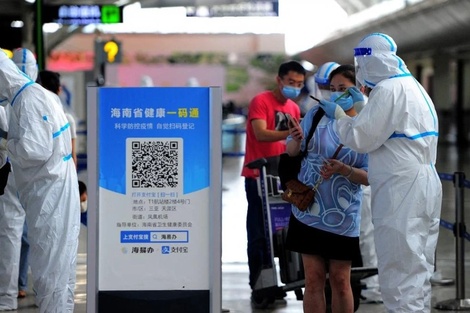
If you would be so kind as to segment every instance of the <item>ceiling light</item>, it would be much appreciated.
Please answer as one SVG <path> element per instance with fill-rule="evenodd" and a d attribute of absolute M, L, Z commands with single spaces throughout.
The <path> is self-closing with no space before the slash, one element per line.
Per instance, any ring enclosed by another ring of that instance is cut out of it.
<path fill-rule="evenodd" d="M 61 24 L 55 23 L 46 23 L 44 24 L 43 25 L 43 31 L 46 33 L 53 33 L 59 30 L 62 26 Z"/>
<path fill-rule="evenodd" d="M 31 4 L 36 2 L 34 1 L 36 0 L 25 0 L 25 2 L 31 3 Z"/>
<path fill-rule="evenodd" d="M 303 66 L 305 70 L 309 71 L 313 71 L 315 69 L 315 65 L 310 62 L 306 60 L 303 60 L 300 62 L 302 66 Z"/>
<path fill-rule="evenodd" d="M 10 26 L 13 28 L 22 28 L 24 25 L 23 21 L 19 20 L 15 20 L 11 22 Z"/>

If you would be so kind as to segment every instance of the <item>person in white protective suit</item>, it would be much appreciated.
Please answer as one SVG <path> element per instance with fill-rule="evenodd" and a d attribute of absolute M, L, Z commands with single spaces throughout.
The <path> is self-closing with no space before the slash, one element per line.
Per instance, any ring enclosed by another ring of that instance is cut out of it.
<path fill-rule="evenodd" d="M 18 292 L 18 284 L 19 266 L 21 242 L 25 217 L 25 213 L 19 202 L 16 192 L 14 177 L 12 173 L 2 171 L 2 175 L 9 175 L 5 178 L 7 180 L 3 195 L 0 196 L 0 249 L 1 253 L 0 258 L 0 311 L 16 310 L 18 306 L 18 302 L 17 298 Z M 4 107 L 0 107 L 0 132 L 5 135 L 8 130 L 8 125 L 6 112 Z M 0 149 L 0 167 L 7 167 L 10 165 L 7 161 L 7 154 L 5 149 Z M 5 138 L 0 139 L 4 142 Z"/>
<path fill-rule="evenodd" d="M 29 245 L 25 231 L 27 230 L 25 220 L 25 213 L 18 199 L 14 175 L 9 172 L 6 188 L 5 186 L 4 194 L 0 196 L 0 248 L 3 255 L 0 259 L 0 310 L 12 310 L 17 308 L 17 299 L 20 295 L 18 294 L 27 286 L 27 282 L 17 278 L 23 276 L 27 279 Z M 14 49 L 12 59 L 22 71 L 35 80 L 38 73 L 36 59 L 30 50 L 21 48 Z M 0 127 L 2 131 L 8 132 L 8 107 L 0 107 Z M 1 150 L 0 153 L 1 166 L 10 166 L 10 164 L 6 164 L 8 155 L 5 150 Z M 22 264 L 24 273 L 21 276 Z M 25 261 L 24 265 L 21 261 Z"/>
<path fill-rule="evenodd" d="M 363 264 L 363 267 L 372 268 L 377 268 L 377 256 L 375 248 L 374 234 L 373 233 L 374 228 L 372 223 L 371 206 L 371 193 L 370 186 L 363 186 L 362 187 L 363 192 L 362 196 L 361 213 L 361 218 L 359 242 Z M 379 288 L 378 275 L 374 275 L 361 280 L 361 283 L 366 287 L 361 290 L 361 302 L 366 303 L 381 303 L 383 302 Z"/>
<path fill-rule="evenodd" d="M 306 87 L 311 95 L 319 99 L 325 99 L 329 100 L 331 95 L 329 79 L 330 73 L 341 65 L 335 62 L 326 62 L 318 68 L 314 75 L 309 77 L 306 81 Z M 314 106 L 318 104 L 318 102 L 308 96 L 303 99 L 304 100 L 300 103 L 301 115 L 303 116 Z"/>
<path fill-rule="evenodd" d="M 380 33 L 373 33 L 363 38 L 355 49 L 356 78 L 362 85 L 372 88 L 367 105 L 363 107 L 363 96 L 355 86 L 349 89 L 358 111 L 362 110 L 355 119 L 348 117 L 340 107 L 333 102 L 322 100 L 320 104 L 329 116 L 336 118 L 339 137 L 341 142 L 352 149 L 362 153 L 369 153 L 369 168 L 368 177 L 371 188 L 372 200 L 372 216 L 378 261 L 379 281 L 383 300 L 388 312 L 430 312 L 431 298 L 431 289 L 430 278 L 434 269 L 434 259 L 438 236 L 442 196 L 442 186 L 435 167 L 438 137 L 438 119 L 433 103 L 425 90 L 408 70 L 403 60 L 396 55 L 397 45 L 390 36 Z"/>
<path fill-rule="evenodd" d="M 21 243 L 19 267 L 18 290 L 18 298 L 23 298 L 27 296 L 28 282 L 29 256 L 29 244 L 27 223 L 25 222 L 23 227 L 23 231 L 21 239 Z M 27 75 L 34 81 L 36 81 L 38 74 L 38 68 L 36 59 L 33 53 L 29 49 L 23 48 L 18 48 L 13 51 L 12 59 L 21 71 Z M 10 194 L 14 196 L 14 199 L 9 199 L 12 204 L 19 204 L 18 198 L 16 194 L 16 185 L 10 185 L 15 192 Z M 6 109 L 8 114 L 9 108 L 7 105 Z"/>
<path fill-rule="evenodd" d="M 371 206 L 371 187 L 363 185 L 362 188 L 363 192 L 362 196 L 361 213 L 361 219 L 359 241 L 362 259 L 363 263 L 363 267 L 372 268 L 377 268 L 377 257 L 373 231 L 374 229 L 372 221 Z M 361 280 L 363 286 L 360 297 L 361 303 L 383 303 L 382 297 L 380 291 L 378 279 L 378 275 L 374 275 Z M 365 88 L 365 87 L 360 90 L 365 94 L 364 99 L 364 103 L 367 103 L 369 92 L 370 94 L 370 88 Z"/>
<path fill-rule="evenodd" d="M 79 213 L 80 215 L 77 173 L 71 157 L 71 139 L 67 121 L 60 102 L 52 94 L 23 74 L 15 64 L 2 52 L 0 56 L 0 102 L 2 106 L 11 105 L 8 136 L 6 147 L 12 166 L 17 188 L 19 200 L 25 210 L 27 223 L 29 228 L 30 250 L 30 263 L 37 304 L 41 313 L 56 313 L 73 312 L 74 304 L 75 273 L 79 230 Z"/>

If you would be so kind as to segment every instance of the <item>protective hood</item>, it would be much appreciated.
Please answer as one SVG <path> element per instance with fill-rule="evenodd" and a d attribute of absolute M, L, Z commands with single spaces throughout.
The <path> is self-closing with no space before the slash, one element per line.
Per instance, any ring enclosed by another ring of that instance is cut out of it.
<path fill-rule="evenodd" d="M 26 74 L 22 73 L 20 69 L 13 63 L 4 52 L 0 52 L 0 105 L 4 106 L 8 103 L 14 104 L 13 102 L 16 95 L 21 91 L 24 86 L 34 83 Z"/>
<path fill-rule="evenodd" d="M 363 38 L 354 50 L 355 63 L 356 67 L 356 80 L 361 84 L 372 88 L 381 81 L 385 79 L 402 76 L 409 76 L 411 75 L 402 59 L 396 55 L 397 50 L 397 46 L 394 40 L 388 35 L 380 33 L 372 33 Z"/>
<path fill-rule="evenodd" d="M 315 80 L 316 83 L 322 85 L 328 85 L 329 88 L 329 76 L 333 70 L 340 66 L 338 63 L 334 62 L 327 62 L 320 66 L 316 73 L 314 74 Z"/>
<path fill-rule="evenodd" d="M 36 81 L 38 74 L 38 68 L 36 59 L 33 53 L 29 50 L 25 48 L 18 48 L 13 51 L 12 61 L 19 67 L 21 71 L 27 75 L 34 81 Z"/>

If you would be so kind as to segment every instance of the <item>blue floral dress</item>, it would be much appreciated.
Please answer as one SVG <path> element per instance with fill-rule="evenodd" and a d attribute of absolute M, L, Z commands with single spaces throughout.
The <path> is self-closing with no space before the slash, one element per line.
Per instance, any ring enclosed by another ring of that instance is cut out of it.
<path fill-rule="evenodd" d="M 360 184 L 352 182 L 341 174 L 335 174 L 326 180 L 322 180 L 320 172 L 325 160 L 332 157 L 340 144 L 336 129 L 336 120 L 324 116 L 320 121 L 309 143 L 307 156 L 303 159 L 298 178 L 301 182 L 313 187 L 316 183 L 320 182 L 313 203 L 304 213 L 292 204 L 292 213 L 299 221 L 311 227 L 340 235 L 351 237 L 358 237 L 360 228 L 360 211 L 362 199 L 362 189 Z M 344 163 L 353 167 L 368 170 L 368 155 L 356 152 L 343 146 L 336 158 Z M 306 138 L 311 127 L 313 118 L 318 110 L 318 106 L 311 109 L 305 116 L 301 122 L 302 129 Z M 305 149 L 305 138 L 301 145 L 302 152 Z M 287 142 L 293 139 L 289 135 Z"/>

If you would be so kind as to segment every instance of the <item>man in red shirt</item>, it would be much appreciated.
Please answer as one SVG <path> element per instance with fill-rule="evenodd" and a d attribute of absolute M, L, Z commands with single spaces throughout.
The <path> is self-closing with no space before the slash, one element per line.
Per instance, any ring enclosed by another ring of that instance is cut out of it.
<path fill-rule="evenodd" d="M 280 65 L 276 79 L 277 85 L 273 91 L 265 91 L 255 96 L 249 105 L 246 130 L 245 165 L 257 159 L 280 155 L 285 152 L 285 139 L 289 135 L 288 114 L 298 121 L 300 117 L 300 109 L 296 102 L 292 100 L 298 97 L 305 81 L 305 70 L 301 64 L 295 61 L 290 61 Z M 270 257 L 266 250 L 266 240 L 264 232 L 263 212 L 262 205 L 258 192 L 256 179 L 259 175 L 258 170 L 250 169 L 244 166 L 241 175 L 245 177 L 245 188 L 248 205 L 246 226 L 247 230 L 249 277 L 249 284 L 253 290 L 263 265 Z"/>

